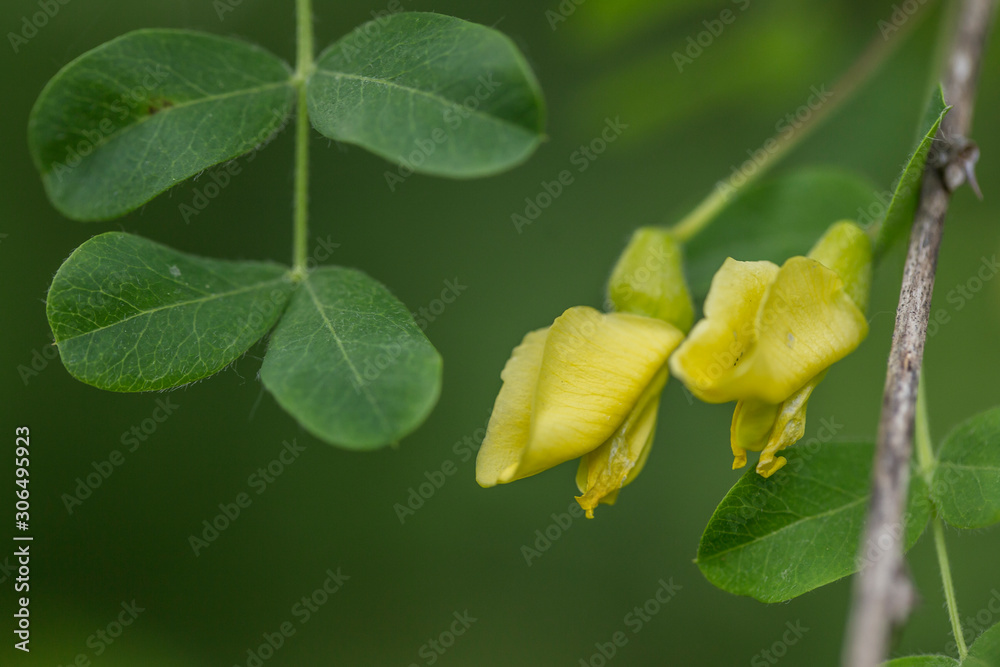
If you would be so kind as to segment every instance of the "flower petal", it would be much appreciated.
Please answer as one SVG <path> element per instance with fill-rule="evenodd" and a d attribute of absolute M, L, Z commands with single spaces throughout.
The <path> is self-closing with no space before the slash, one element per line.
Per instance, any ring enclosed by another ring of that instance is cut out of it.
<path fill-rule="evenodd" d="M 661 391 L 667 379 L 667 370 L 665 366 L 649 386 L 628 417 L 609 439 L 599 447 L 581 458 L 576 480 L 578 487 L 583 494 L 576 499 L 589 518 L 593 518 L 593 511 L 599 503 L 611 504 L 615 502 L 619 490 L 636 478 L 647 460 L 653 441 Z"/>
<path fill-rule="evenodd" d="M 780 405 L 752 399 L 746 399 L 738 402 L 735 408 L 731 428 L 731 446 L 734 456 L 733 469 L 742 468 L 746 463 L 746 451 L 761 451 L 766 445 L 779 411 Z"/>
<path fill-rule="evenodd" d="M 549 329 L 545 328 L 528 333 L 520 345 L 514 349 L 501 374 L 503 384 L 497 397 L 476 462 L 476 480 L 482 487 L 491 487 L 498 483 L 503 472 L 518 464 L 529 437 L 531 413 L 542 356 Z"/>
<path fill-rule="evenodd" d="M 826 374 L 824 370 L 778 405 L 750 399 L 739 401 L 735 409 L 731 429 L 731 445 L 735 456 L 734 469 L 742 467 L 746 464 L 746 451 L 762 451 L 756 469 L 765 479 L 785 465 L 786 458 L 774 456 L 779 451 L 795 443 L 804 435 L 807 403 L 813 391 Z"/>
<path fill-rule="evenodd" d="M 780 403 L 818 374 L 853 351 L 867 335 L 868 325 L 865 317 L 845 291 L 843 282 L 837 273 L 814 260 L 802 257 L 793 257 L 786 262 L 767 291 L 756 320 L 757 343 L 737 367 L 733 384 L 736 398 L 754 398 L 773 403 Z"/>
<path fill-rule="evenodd" d="M 701 400 L 713 403 L 723 403 L 741 398 L 732 382 L 739 363 L 756 342 L 757 332 L 754 325 L 758 311 L 767 289 L 779 272 L 778 266 L 768 261 L 744 262 L 728 258 L 713 278 L 704 306 L 705 318 L 698 322 L 670 360 L 671 372 L 682 380 L 690 391 Z"/>
<path fill-rule="evenodd" d="M 756 467 L 757 473 L 766 478 L 784 466 L 787 461 L 784 457 L 774 457 L 777 452 L 797 442 L 805 434 L 806 414 L 807 404 L 812 392 L 825 376 L 827 371 L 823 371 L 790 396 L 787 400 L 782 403 L 766 445 L 763 450 Z"/>
<path fill-rule="evenodd" d="M 676 327 L 657 319 L 622 313 L 603 314 L 589 307 L 573 307 L 554 321 L 546 341 L 534 400 L 529 441 L 518 467 L 505 472 L 499 481 L 504 482 L 541 471 L 565 461 L 579 457 L 599 447 L 618 429 L 684 336 Z"/>

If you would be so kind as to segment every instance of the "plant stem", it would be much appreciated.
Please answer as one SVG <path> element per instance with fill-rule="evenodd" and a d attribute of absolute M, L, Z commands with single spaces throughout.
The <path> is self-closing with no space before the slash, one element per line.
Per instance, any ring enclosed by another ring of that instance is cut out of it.
<path fill-rule="evenodd" d="M 709 195 L 671 229 L 676 239 L 681 242 L 688 241 L 714 221 L 739 192 L 755 182 L 805 138 L 835 110 L 846 101 L 877 71 L 879 67 L 920 21 L 912 15 L 907 22 L 887 39 L 881 35 L 874 37 L 861 55 L 831 88 L 831 98 L 816 109 L 806 121 L 789 132 L 784 131 L 764 142 L 762 147 L 764 155 L 759 161 L 754 158 L 755 170 L 744 174 L 742 169 L 736 169 L 725 179 L 719 182 Z"/>
<path fill-rule="evenodd" d="M 956 597 L 946 548 L 943 524 L 940 518 L 935 514 L 932 520 L 932 525 L 936 550 L 940 568 L 951 626 L 958 650 L 960 661 L 964 661 L 968 654 L 968 649 L 965 642 L 959 617 Z"/>
<path fill-rule="evenodd" d="M 931 522 L 937 556 L 953 635 L 959 652 L 959 659 L 964 661 L 968 652 L 961 626 L 956 597 L 946 546 L 943 522 L 935 512 Z M 929 485 L 931 481 L 931 473 L 936 462 L 931 443 L 926 397 L 925 382 L 920 381 L 916 406 L 916 422 L 914 440 L 916 454 L 921 473 Z"/>
<path fill-rule="evenodd" d="M 931 480 L 930 476 L 936 461 L 931 444 L 926 396 L 925 381 L 921 380 L 918 386 L 918 393 L 916 406 L 915 429 L 915 446 L 917 458 L 921 474 L 929 484 Z"/>
<path fill-rule="evenodd" d="M 295 167 L 294 184 L 294 210 L 293 279 L 302 280 L 307 272 L 308 246 L 308 196 L 309 174 L 309 122 L 306 83 L 313 67 L 313 33 L 311 0 L 296 0 L 297 26 L 297 66 L 292 80 L 297 92 Z"/>

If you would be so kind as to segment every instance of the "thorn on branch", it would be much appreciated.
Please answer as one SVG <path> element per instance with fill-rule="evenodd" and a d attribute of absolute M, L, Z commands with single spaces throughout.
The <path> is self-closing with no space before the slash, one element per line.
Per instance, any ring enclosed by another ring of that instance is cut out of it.
<path fill-rule="evenodd" d="M 943 181 L 950 194 L 967 182 L 979 199 L 983 200 L 983 195 L 975 175 L 975 167 L 980 155 L 980 151 L 976 143 L 962 137 L 957 137 L 940 151 L 936 163 L 942 171 Z"/>

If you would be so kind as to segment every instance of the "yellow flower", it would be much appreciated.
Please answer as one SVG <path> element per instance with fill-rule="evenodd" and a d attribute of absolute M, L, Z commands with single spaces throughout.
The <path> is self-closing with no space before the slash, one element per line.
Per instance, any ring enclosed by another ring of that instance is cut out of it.
<path fill-rule="evenodd" d="M 620 488 L 633 480 L 645 462 L 652 441 L 660 395 L 667 378 L 667 359 L 683 338 L 683 333 L 671 324 L 657 319 L 626 313 L 603 314 L 591 308 L 581 306 L 568 309 L 547 328 L 530 332 L 513 352 L 501 374 L 503 382 L 477 459 L 476 478 L 481 487 L 489 487 L 527 477 L 572 459 L 581 458 L 577 479 L 582 495 L 576 499 L 591 518 L 598 503 L 613 503 Z"/>
<path fill-rule="evenodd" d="M 762 452 L 756 470 L 766 478 L 782 467 L 787 460 L 775 454 L 803 437 L 807 400 L 830 366 L 854 350 L 867 335 L 868 327 L 864 314 L 871 280 L 871 242 L 865 233 L 852 222 L 835 222 L 806 257 L 790 257 L 781 268 L 770 262 L 740 262 L 729 257 L 714 277 L 704 305 L 705 318 L 697 323 L 670 361 L 670 368 L 696 397 L 711 403 L 738 401 L 730 430 L 735 469 L 746 464 L 746 450 Z"/>

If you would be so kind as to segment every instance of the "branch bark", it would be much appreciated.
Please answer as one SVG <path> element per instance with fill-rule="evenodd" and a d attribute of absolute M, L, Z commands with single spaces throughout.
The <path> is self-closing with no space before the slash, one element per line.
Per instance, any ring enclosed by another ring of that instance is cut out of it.
<path fill-rule="evenodd" d="M 923 175 L 922 186 L 905 265 L 887 373 L 872 481 L 872 492 L 862 552 L 866 562 L 855 581 L 843 662 L 846 667 L 875 667 L 887 659 L 892 631 L 904 623 L 917 597 L 903 561 L 902 544 L 905 534 L 904 511 L 908 487 L 916 402 L 939 247 L 952 191 L 968 179 L 978 192 L 972 170 L 979 150 L 965 138 L 971 125 L 976 84 L 981 58 L 994 8 L 994 0 L 961 0 L 942 79 L 946 102 L 953 107 L 943 121 L 936 138 L 934 150 Z"/>

